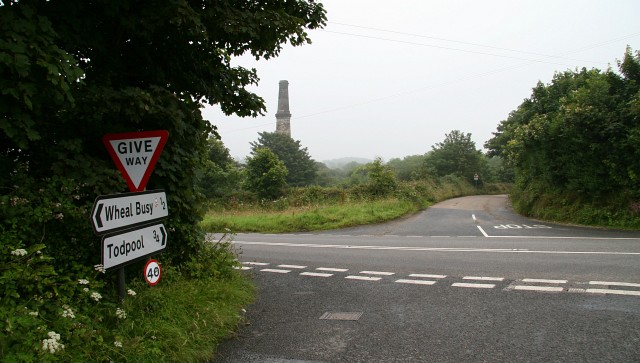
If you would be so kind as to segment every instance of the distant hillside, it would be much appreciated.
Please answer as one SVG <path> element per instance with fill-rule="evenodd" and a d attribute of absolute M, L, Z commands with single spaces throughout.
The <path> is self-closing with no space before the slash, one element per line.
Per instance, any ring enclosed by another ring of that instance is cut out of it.
<path fill-rule="evenodd" d="M 339 169 L 348 164 L 354 162 L 361 164 L 365 164 L 373 162 L 373 160 L 364 158 L 354 157 L 343 157 L 345 158 L 334 159 L 330 160 L 322 161 L 328 168 L 333 169 Z"/>

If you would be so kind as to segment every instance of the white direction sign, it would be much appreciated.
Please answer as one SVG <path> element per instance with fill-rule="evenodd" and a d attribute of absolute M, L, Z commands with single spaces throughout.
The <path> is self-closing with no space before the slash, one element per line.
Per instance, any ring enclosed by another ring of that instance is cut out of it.
<path fill-rule="evenodd" d="M 157 224 L 136 230 L 125 232 L 120 234 L 105 236 L 102 241 L 102 264 L 106 270 L 121 266 L 133 261 L 150 255 L 158 252 L 166 248 L 168 235 L 163 224 Z"/>
<path fill-rule="evenodd" d="M 96 234 L 102 234 L 109 231 L 121 230 L 126 228 L 145 224 L 168 217 L 168 209 L 165 191 L 159 190 L 138 193 L 126 193 L 103 196 L 99 196 L 94 203 L 91 215 L 91 219 L 92 225 Z"/>

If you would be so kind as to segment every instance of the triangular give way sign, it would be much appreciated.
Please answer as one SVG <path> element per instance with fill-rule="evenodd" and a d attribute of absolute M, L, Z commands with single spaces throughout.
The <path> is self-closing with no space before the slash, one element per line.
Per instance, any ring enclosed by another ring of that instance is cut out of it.
<path fill-rule="evenodd" d="M 146 187 L 148 180 L 168 138 L 168 131 L 164 130 L 158 130 L 154 131 L 146 131 L 112 134 L 107 134 L 103 136 L 103 142 L 114 162 L 126 181 L 128 187 L 131 192 L 143 191 Z"/>

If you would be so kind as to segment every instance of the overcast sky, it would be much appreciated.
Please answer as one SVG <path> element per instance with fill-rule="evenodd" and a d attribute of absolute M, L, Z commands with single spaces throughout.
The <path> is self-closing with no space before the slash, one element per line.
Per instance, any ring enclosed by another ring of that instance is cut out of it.
<path fill-rule="evenodd" d="M 610 66 L 617 70 L 616 60 L 622 58 L 627 44 L 635 51 L 640 50 L 640 0 L 598 0 L 456 1 L 404 0 L 392 1 L 370 0 L 324 0 L 329 23 L 324 30 L 309 31 L 313 44 L 297 47 L 286 46 L 278 58 L 267 61 L 256 61 L 250 57 L 239 57 L 233 64 L 256 69 L 261 80 L 259 86 L 250 89 L 265 99 L 268 111 L 265 116 L 256 118 L 227 117 L 217 107 L 207 107 L 203 112 L 204 118 L 218 126 L 222 140 L 233 156 L 243 160 L 250 152 L 250 142 L 258 139 L 258 132 L 275 130 L 279 80 L 289 80 L 292 137 L 307 148 L 312 158 L 319 161 L 345 157 L 381 158 L 387 160 L 428 152 L 452 130 L 471 133 L 478 149 L 489 139 L 499 123 L 527 97 L 538 81 L 549 83 L 555 72 L 585 67 L 605 70 Z"/>

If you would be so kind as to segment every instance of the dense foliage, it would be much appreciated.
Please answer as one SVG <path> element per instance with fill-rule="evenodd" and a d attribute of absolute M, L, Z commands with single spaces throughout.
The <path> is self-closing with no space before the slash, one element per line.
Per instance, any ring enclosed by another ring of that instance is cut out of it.
<path fill-rule="evenodd" d="M 288 185 L 294 187 L 311 185 L 316 182 L 317 167 L 315 162 L 310 156 L 306 147 L 302 147 L 300 141 L 292 139 L 290 136 L 280 133 L 274 132 L 261 132 L 257 141 L 251 143 L 252 151 L 265 147 L 270 149 L 284 164 L 288 171 L 286 179 Z"/>
<path fill-rule="evenodd" d="M 248 53 L 258 58 L 277 57 L 283 44 L 301 45 L 310 41 L 304 29 L 322 27 L 326 20 L 322 4 L 289 0 L 134 2 L 126 0 L 105 1 L 23 0 L 0 2 L 0 173 L 0 287 L 1 301 L 0 361 L 89 361 L 118 360 L 110 328 L 116 319 L 113 315 L 112 275 L 97 273 L 92 267 L 100 261 L 100 239 L 92 233 L 87 214 L 96 196 L 127 191 L 124 181 L 116 170 L 100 140 L 107 133 L 165 129 L 171 136 L 146 188 L 167 190 L 170 217 L 165 223 L 170 235 L 170 246 L 161 259 L 166 264 L 183 265 L 204 249 L 203 232 L 197 227 L 204 210 L 204 197 L 197 189 L 201 166 L 205 164 L 208 136 L 216 130 L 200 116 L 202 104 L 218 104 L 225 113 L 251 117 L 265 112 L 263 99 L 245 89 L 258 82 L 256 71 L 232 66 L 230 57 Z M 101 303 L 104 308 L 94 307 L 91 303 Z"/>
<path fill-rule="evenodd" d="M 259 198 L 263 199 L 274 200 L 284 195 L 287 186 L 286 179 L 288 171 L 283 162 L 268 148 L 258 148 L 252 154 L 252 156 L 247 159 L 245 187 L 256 194 Z"/>
<path fill-rule="evenodd" d="M 516 205 L 525 213 L 532 213 L 544 201 L 554 200 L 558 203 L 577 203 L 602 209 L 604 215 L 587 217 L 584 222 L 615 224 L 613 220 L 639 214 L 636 206 L 640 198 L 640 108 L 640 53 L 633 54 L 628 48 L 623 59 L 618 63 L 620 72 L 582 69 L 557 73 L 549 84 L 538 83 L 530 96 L 500 124 L 494 138 L 488 141 L 486 146 L 493 154 L 505 157 L 515 167 L 517 192 L 515 196 Z"/>

